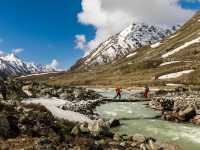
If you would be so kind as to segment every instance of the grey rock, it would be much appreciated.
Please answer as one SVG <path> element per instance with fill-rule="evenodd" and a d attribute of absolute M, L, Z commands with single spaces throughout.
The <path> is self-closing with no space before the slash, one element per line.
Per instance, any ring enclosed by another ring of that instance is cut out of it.
<path fill-rule="evenodd" d="M 81 131 L 79 127 L 77 126 L 76 126 L 72 129 L 71 134 L 76 136 L 81 134 Z"/>
<path fill-rule="evenodd" d="M 110 123 L 110 128 L 111 128 L 115 127 L 120 126 L 120 121 L 117 119 L 112 119 L 108 122 Z"/>
<path fill-rule="evenodd" d="M 107 142 L 103 139 L 97 141 L 95 141 L 95 144 L 100 145 L 105 145 L 106 143 Z"/>
<path fill-rule="evenodd" d="M 114 134 L 113 139 L 113 140 L 117 141 L 121 141 L 122 140 L 119 134 Z"/>
<path fill-rule="evenodd" d="M 90 131 L 94 136 L 98 136 L 102 134 L 104 135 L 109 134 L 109 129 L 108 125 L 102 120 L 100 119 L 96 121 L 95 122 L 88 125 L 88 128 Z"/>
<path fill-rule="evenodd" d="M 140 134 L 135 134 L 132 138 L 133 141 L 139 143 L 144 143 L 146 140 L 145 136 L 144 136 Z"/>
<path fill-rule="evenodd" d="M 182 111 L 181 111 L 178 113 L 180 117 L 184 119 L 186 121 L 190 120 L 192 118 L 196 115 L 196 111 L 195 111 L 194 107 L 189 106 L 189 107 Z"/>
<path fill-rule="evenodd" d="M 88 128 L 88 123 L 84 122 L 86 123 L 82 123 L 80 126 L 81 133 L 90 133 L 90 130 Z"/>
<path fill-rule="evenodd" d="M 42 136 L 39 140 L 40 144 L 44 145 L 45 144 L 49 144 L 49 141 L 47 137 Z"/>

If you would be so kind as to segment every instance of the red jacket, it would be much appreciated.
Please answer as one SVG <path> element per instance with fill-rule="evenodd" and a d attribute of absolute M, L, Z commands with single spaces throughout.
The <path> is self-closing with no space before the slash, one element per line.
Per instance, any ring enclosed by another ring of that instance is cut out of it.
<path fill-rule="evenodd" d="M 121 93 L 121 88 L 117 87 L 119 88 L 116 88 L 116 93 Z"/>

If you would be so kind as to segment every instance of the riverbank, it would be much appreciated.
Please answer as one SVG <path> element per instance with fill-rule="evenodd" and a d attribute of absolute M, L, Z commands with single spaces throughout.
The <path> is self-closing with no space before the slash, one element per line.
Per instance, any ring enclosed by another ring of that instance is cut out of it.
<path fill-rule="evenodd" d="M 176 90 L 172 91 L 162 91 L 159 96 L 159 93 L 157 96 L 153 97 L 151 102 L 149 103 L 149 107 L 153 109 L 162 111 L 162 119 L 169 121 L 180 122 L 188 122 L 200 125 L 200 92 L 198 91 L 192 91 L 186 88 L 177 88 Z"/>
<path fill-rule="evenodd" d="M 177 147 L 172 144 L 159 143 L 156 139 L 139 135 L 128 136 L 115 134 L 110 131 L 111 122 L 106 122 L 102 120 L 91 120 L 85 117 L 86 113 L 91 113 L 88 108 L 96 106 L 97 104 L 96 100 L 100 98 L 101 100 L 101 96 L 93 91 L 82 88 L 51 86 L 34 83 L 24 84 L 19 82 L 17 87 L 13 82 L 13 84 L 22 92 L 18 93 L 15 92 L 20 99 L 15 99 L 10 94 L 11 99 L 7 101 L 0 101 L 0 140 L 1 149 L 5 150 L 7 149 L 18 150 L 22 148 L 25 149 L 34 149 L 38 150 L 45 149 L 114 149 L 153 149 L 157 148 L 168 149 L 172 147 L 177 150 Z M 73 107 L 78 110 L 69 110 Z M 20 100 L 26 98 L 25 102 Z M 23 96 L 19 94 L 23 92 Z M 78 105 L 82 109 L 78 109 Z M 60 105 L 61 101 L 63 105 Z M 82 120 L 80 122 L 80 116 Z M 18 145 L 15 148 L 14 145 Z"/>
<path fill-rule="evenodd" d="M 126 134 L 130 136 L 131 135 L 139 134 L 147 136 L 153 137 L 156 139 L 165 143 L 173 143 L 177 145 L 183 150 L 199 150 L 200 146 L 200 142 L 199 144 L 200 138 L 200 126 L 189 123 L 177 123 L 160 119 L 160 118 L 157 117 L 161 115 L 161 111 L 156 111 L 148 107 L 146 107 L 146 101 L 145 103 L 137 102 L 133 103 L 127 102 L 110 102 L 112 103 L 108 103 L 98 106 L 96 110 L 100 115 L 103 118 L 107 118 L 108 120 L 111 118 L 116 118 L 120 120 L 121 126 L 112 129 L 113 132 L 119 134 Z"/>

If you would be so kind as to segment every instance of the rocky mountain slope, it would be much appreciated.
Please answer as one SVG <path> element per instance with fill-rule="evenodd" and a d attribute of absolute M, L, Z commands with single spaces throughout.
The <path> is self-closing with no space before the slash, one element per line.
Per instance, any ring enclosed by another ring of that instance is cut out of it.
<path fill-rule="evenodd" d="M 200 54 L 200 11 L 198 11 L 195 16 L 194 16 L 188 21 L 176 32 L 170 36 L 166 37 L 162 40 L 156 43 L 145 46 L 141 48 L 135 49 L 134 52 L 118 60 L 108 64 L 101 65 L 88 69 L 80 66 L 76 69 L 68 72 L 53 79 L 54 80 L 49 79 L 48 82 L 54 84 L 62 84 L 66 85 L 70 84 L 77 85 L 100 85 L 107 86 L 105 85 L 114 86 L 118 85 L 125 86 L 142 86 L 145 84 L 159 86 L 196 85 L 200 85 L 200 60 L 199 62 Z M 80 62 L 84 65 L 86 58 Z"/>
<path fill-rule="evenodd" d="M 8 54 L 4 55 L 1 55 L 0 58 L 0 76 L 3 77 L 12 76 L 25 75 L 33 73 L 36 73 L 49 72 L 56 71 L 52 68 L 47 68 L 46 66 L 38 65 L 40 64 L 29 63 L 23 62 L 23 61 L 13 54 Z"/>
<path fill-rule="evenodd" d="M 73 69 L 81 68 L 87 66 L 94 66 L 100 64 L 106 64 L 112 62 L 117 59 L 121 58 L 128 55 L 133 52 L 138 48 L 140 48 L 147 45 L 155 43 L 168 36 L 175 32 L 178 28 L 180 26 L 166 27 L 151 25 L 143 23 L 139 23 L 135 24 L 135 23 L 126 28 L 121 32 L 109 38 L 104 42 L 100 44 L 97 48 L 93 50 L 85 57 L 79 60 L 72 68 Z"/>
<path fill-rule="evenodd" d="M 173 34 L 156 43 L 145 46 L 141 48 L 135 49 L 134 52 L 129 54 L 118 60 L 108 64 L 99 65 L 95 67 L 90 68 L 77 66 L 80 69 L 75 69 L 64 73 L 59 75 L 54 75 L 50 77 L 46 77 L 40 76 L 32 78 L 30 80 L 46 80 L 49 84 L 64 85 L 87 85 L 110 86 L 108 87 L 119 85 L 123 87 L 142 86 L 146 84 L 150 86 L 165 86 L 170 87 L 186 85 L 195 86 L 200 86 L 200 60 L 199 62 L 200 54 L 200 10 L 176 32 Z M 84 63 L 84 60 L 81 60 L 82 64 Z"/>

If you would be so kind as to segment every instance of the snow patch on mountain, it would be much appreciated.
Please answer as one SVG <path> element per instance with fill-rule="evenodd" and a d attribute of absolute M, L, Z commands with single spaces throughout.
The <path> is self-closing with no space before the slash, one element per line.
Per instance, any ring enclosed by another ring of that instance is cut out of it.
<path fill-rule="evenodd" d="M 177 63 L 181 61 L 172 61 L 168 62 L 165 62 L 159 65 L 161 66 L 165 66 L 171 64 Z"/>
<path fill-rule="evenodd" d="M 129 58 L 136 55 L 137 53 L 138 52 L 133 52 L 135 53 L 132 53 L 126 56 L 128 58 Z"/>
<path fill-rule="evenodd" d="M 176 87 L 183 86 L 183 84 L 177 84 L 171 83 L 167 83 L 166 86 L 172 86 Z"/>
<path fill-rule="evenodd" d="M 177 34 L 171 36 L 167 39 L 172 39 L 177 36 L 179 35 Z"/>
<path fill-rule="evenodd" d="M 177 78 L 185 74 L 188 74 L 194 71 L 195 70 L 183 70 L 185 71 L 175 72 L 177 73 L 172 73 L 165 75 L 160 76 L 158 79 L 162 79 L 160 80 L 165 79 Z"/>
<path fill-rule="evenodd" d="M 170 51 L 167 53 L 163 55 L 162 54 L 162 58 L 166 58 L 178 52 L 183 49 L 192 45 L 196 43 L 199 43 L 200 41 L 200 37 L 197 38 L 191 41 L 187 42 L 183 45 L 171 51 Z"/>
<path fill-rule="evenodd" d="M 156 43 L 151 45 L 150 47 L 152 48 L 156 48 L 160 46 L 162 44 L 159 42 Z"/>

